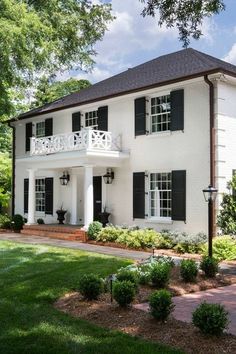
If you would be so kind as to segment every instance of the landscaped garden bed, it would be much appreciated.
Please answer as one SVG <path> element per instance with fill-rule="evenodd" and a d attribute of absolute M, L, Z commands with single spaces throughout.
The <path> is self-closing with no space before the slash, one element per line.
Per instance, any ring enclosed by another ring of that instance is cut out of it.
<path fill-rule="evenodd" d="M 140 337 L 152 341 L 165 344 L 182 350 L 186 353 L 197 354 L 236 354 L 236 336 L 225 334 L 220 337 L 204 336 L 190 324 L 180 321 L 178 321 L 171 317 L 165 322 L 159 322 L 152 318 L 150 314 L 132 307 L 125 309 L 120 308 L 114 301 L 111 305 L 109 294 L 104 294 L 97 300 L 89 301 L 85 301 L 79 293 L 74 292 L 67 294 L 55 303 L 55 307 L 60 310 L 75 317 L 82 318 L 100 326 L 121 331 L 130 335 Z"/>

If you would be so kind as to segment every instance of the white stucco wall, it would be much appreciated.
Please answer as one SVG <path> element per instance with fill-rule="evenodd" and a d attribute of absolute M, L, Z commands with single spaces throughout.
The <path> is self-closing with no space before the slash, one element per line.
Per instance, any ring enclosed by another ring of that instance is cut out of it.
<path fill-rule="evenodd" d="M 71 132 L 71 116 L 72 112 L 97 109 L 99 106 L 108 105 L 108 130 L 116 134 L 122 134 L 122 149 L 130 152 L 130 157 L 119 167 L 114 167 L 115 177 L 112 185 L 103 186 L 103 204 L 106 204 L 111 214 L 111 221 L 115 224 L 126 224 L 131 225 L 136 224 L 146 227 L 153 227 L 157 229 L 169 229 L 186 231 L 196 233 L 200 231 L 207 231 L 207 206 L 203 199 L 202 190 L 209 182 L 209 96 L 208 87 L 203 80 L 195 80 L 188 82 L 184 82 L 170 86 L 115 98 L 95 104 L 74 108 L 21 121 L 16 124 L 16 157 L 22 161 L 16 164 L 16 212 L 23 214 L 23 179 L 28 177 L 26 169 L 31 167 L 26 158 L 22 159 L 25 155 L 25 123 L 29 121 L 40 121 L 53 116 L 53 134 Z M 172 222 L 167 224 L 159 223 L 151 223 L 146 220 L 132 220 L 132 205 L 133 195 L 132 176 L 133 172 L 142 172 L 146 171 L 157 172 L 169 172 L 173 170 L 186 170 L 187 176 L 187 215 L 186 222 Z M 185 111 L 184 132 L 161 133 L 154 135 L 134 137 L 134 98 L 156 94 L 157 96 L 168 93 L 173 89 L 184 89 L 185 95 Z M 59 183 L 59 176 L 63 173 L 63 168 L 55 170 L 40 170 L 40 162 L 39 169 L 36 173 L 37 176 L 47 176 L 54 177 L 54 210 L 59 208 L 63 200 L 63 207 L 70 211 L 71 205 L 71 185 L 62 188 Z M 78 197 L 79 203 L 78 220 L 83 221 L 83 166 L 78 171 Z M 94 175 L 101 175 L 105 174 L 105 168 L 98 168 L 95 163 Z M 47 216 L 44 221 L 49 222 L 55 221 L 56 217 Z M 79 158 L 76 166 L 80 166 Z M 110 167 L 109 162 L 106 167 Z"/>
<path fill-rule="evenodd" d="M 227 192 L 227 182 L 232 179 L 232 170 L 236 168 L 236 87 L 228 82 L 217 82 L 217 90 L 216 113 L 216 147 L 217 151 L 216 160 L 216 181 L 217 187 L 219 191 L 218 204 L 218 209 L 222 198 L 222 193 Z"/>

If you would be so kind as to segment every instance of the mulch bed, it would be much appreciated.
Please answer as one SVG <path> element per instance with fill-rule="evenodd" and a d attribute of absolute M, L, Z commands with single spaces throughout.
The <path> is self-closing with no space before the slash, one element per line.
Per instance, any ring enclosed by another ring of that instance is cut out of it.
<path fill-rule="evenodd" d="M 152 318 L 151 315 L 143 311 L 132 308 L 124 309 L 119 308 L 114 301 L 111 305 L 109 294 L 103 294 L 98 301 L 94 301 L 90 302 L 84 301 L 80 294 L 75 292 L 66 295 L 55 303 L 56 308 L 66 313 L 76 317 L 82 318 L 99 326 L 119 331 L 154 342 L 158 342 L 176 348 L 180 349 L 189 354 L 236 354 L 236 336 L 225 334 L 221 337 L 208 337 L 204 336 L 190 324 L 184 322 L 178 321 L 171 317 L 164 323 L 161 323 Z"/>

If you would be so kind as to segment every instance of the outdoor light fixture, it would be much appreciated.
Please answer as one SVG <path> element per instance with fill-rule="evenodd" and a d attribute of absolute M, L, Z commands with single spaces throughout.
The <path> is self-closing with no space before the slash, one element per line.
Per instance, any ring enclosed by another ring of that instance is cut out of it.
<path fill-rule="evenodd" d="M 112 184 L 113 178 L 114 180 L 114 173 L 111 168 L 107 168 L 107 172 L 106 173 L 103 177 L 105 184 Z"/>
<path fill-rule="evenodd" d="M 210 184 L 207 188 L 203 190 L 204 197 L 206 202 L 208 202 L 208 253 L 209 257 L 212 257 L 212 245 L 213 233 L 213 229 L 214 225 L 213 224 L 214 220 L 213 219 L 213 207 L 217 194 L 218 190 L 213 187 Z"/>
<path fill-rule="evenodd" d="M 107 279 L 110 284 L 110 298 L 112 304 L 113 301 L 113 283 L 117 278 L 115 274 L 112 274 L 108 276 Z"/>
<path fill-rule="evenodd" d="M 66 171 L 64 171 L 63 174 L 64 175 L 59 178 L 60 180 L 61 185 L 63 186 L 67 186 L 69 181 L 70 181 L 70 176 L 68 172 Z"/>

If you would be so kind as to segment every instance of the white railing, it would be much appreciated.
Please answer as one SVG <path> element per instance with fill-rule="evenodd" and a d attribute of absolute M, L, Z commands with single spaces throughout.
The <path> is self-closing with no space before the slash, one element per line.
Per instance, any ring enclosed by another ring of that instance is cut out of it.
<path fill-rule="evenodd" d="M 83 150 L 116 151 L 121 151 L 121 137 L 119 136 L 115 138 L 111 132 L 95 130 L 89 128 L 85 128 L 80 131 L 64 134 L 60 134 L 51 136 L 38 138 L 32 137 L 31 142 L 30 154 L 35 156 L 36 155 L 40 155 L 53 154 L 53 153 Z"/>

